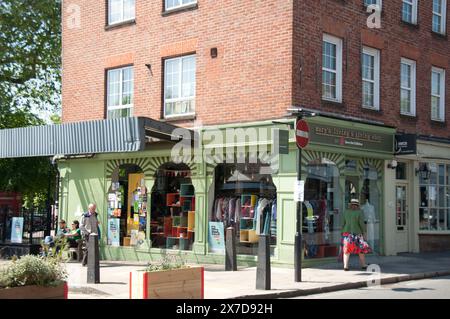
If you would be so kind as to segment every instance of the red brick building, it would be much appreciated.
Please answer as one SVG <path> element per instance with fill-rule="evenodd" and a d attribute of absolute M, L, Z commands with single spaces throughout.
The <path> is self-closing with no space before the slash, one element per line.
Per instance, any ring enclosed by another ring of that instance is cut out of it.
<path fill-rule="evenodd" d="M 288 108 L 299 105 L 319 113 L 318 120 L 311 119 L 312 132 L 324 132 L 323 127 L 334 133 L 329 136 L 314 133 L 304 159 L 310 201 L 323 200 L 317 194 L 327 200 L 325 216 L 317 218 L 324 225 L 313 226 L 306 223 L 309 217 L 323 214 L 314 210 L 304 219 L 303 232 L 321 234 L 310 240 L 307 257 L 332 257 L 335 251 L 327 248 L 345 202 L 356 196 L 367 204 L 376 202 L 374 219 L 368 205 L 366 222 L 372 225 L 372 242 L 382 254 L 393 254 L 398 252 L 448 249 L 450 245 L 450 133 L 448 126 L 450 107 L 446 93 L 450 80 L 447 74 L 450 61 L 450 45 L 447 37 L 448 5 L 446 0 L 284 0 L 244 1 L 184 0 L 145 1 L 135 0 L 64 0 L 63 7 L 63 123 L 127 116 L 142 116 L 189 127 L 199 122 L 204 125 L 267 126 L 267 121 L 285 119 Z M 292 254 L 293 219 L 277 220 L 277 245 L 275 254 L 280 261 L 288 260 Z M 284 175 L 276 182 L 282 209 L 288 209 L 292 189 L 286 186 L 295 179 L 295 155 L 291 154 L 281 162 Z M 393 150 L 394 133 L 413 134 L 417 147 L 411 152 L 398 153 Z M 311 169 L 336 171 L 322 178 L 312 177 Z M 370 27 L 370 22 L 381 23 L 381 28 Z M 370 4 L 378 5 L 377 10 L 367 10 Z M 206 214 L 211 210 L 211 203 L 205 206 Z"/>

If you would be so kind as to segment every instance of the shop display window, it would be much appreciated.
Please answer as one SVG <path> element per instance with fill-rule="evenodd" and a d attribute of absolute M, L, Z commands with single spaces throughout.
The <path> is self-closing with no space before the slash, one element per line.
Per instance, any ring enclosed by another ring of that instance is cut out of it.
<path fill-rule="evenodd" d="M 150 236 L 153 249 L 154 248 L 184 250 L 192 250 L 195 237 L 195 190 L 192 184 L 191 177 L 191 172 L 188 166 L 184 164 L 180 164 L 166 163 L 157 170 L 155 178 L 155 184 L 151 193 L 151 209 Z"/>
<path fill-rule="evenodd" d="M 364 215 L 366 230 L 367 242 L 374 252 L 380 252 L 380 230 L 381 232 L 380 223 L 381 219 L 380 212 L 380 207 L 381 203 L 380 192 L 377 185 L 380 178 L 376 169 L 366 165 L 363 169 L 363 184 L 360 199 L 361 209 Z"/>
<path fill-rule="evenodd" d="M 428 171 L 428 174 L 419 174 L 419 189 L 420 193 L 419 202 L 420 207 L 419 210 L 419 229 L 423 231 L 446 231 L 450 230 L 450 164 L 429 162 L 427 163 L 420 163 L 419 166 L 422 170 Z"/>
<path fill-rule="evenodd" d="M 340 230 L 342 210 L 341 195 L 341 191 L 339 185 L 339 171 L 334 163 L 326 159 L 319 159 L 309 163 L 306 168 L 307 174 L 305 186 L 305 200 L 303 204 L 303 218 L 302 229 L 304 240 L 304 244 L 305 258 L 314 258 L 333 257 L 338 255 L 341 234 Z"/>
<path fill-rule="evenodd" d="M 305 200 L 303 204 L 302 227 L 305 258 L 317 258 L 334 257 L 338 255 L 341 243 L 343 212 L 349 208 L 349 204 L 352 199 L 358 199 L 361 205 L 360 209 L 364 215 L 365 222 L 367 229 L 367 240 L 372 249 L 377 253 L 380 248 L 380 206 L 381 197 L 379 187 L 380 177 L 376 168 L 366 165 L 360 168 L 357 160 L 347 160 L 344 173 L 342 175 L 335 163 L 325 158 L 310 161 L 306 167 Z"/>
<path fill-rule="evenodd" d="M 107 194 L 108 212 L 108 245 L 115 246 L 139 246 L 143 244 L 146 238 L 146 233 L 147 215 L 148 211 L 147 207 L 148 201 L 144 174 L 139 166 L 127 164 L 119 167 L 113 172 L 111 184 Z"/>
<path fill-rule="evenodd" d="M 277 191 L 270 174 L 266 174 L 268 168 L 259 163 L 248 164 L 221 164 L 216 167 L 215 172 L 215 184 L 214 195 L 212 203 L 212 208 L 209 215 L 210 227 L 214 226 L 216 230 L 219 223 L 222 230 L 230 226 L 234 227 L 236 232 L 237 254 L 242 255 L 257 255 L 259 237 L 262 233 L 269 235 L 271 240 L 271 253 L 273 256 L 277 238 Z M 210 241 L 209 245 L 210 251 L 214 252 L 217 245 L 223 251 L 225 239 L 225 232 L 217 231 L 217 240 Z"/>

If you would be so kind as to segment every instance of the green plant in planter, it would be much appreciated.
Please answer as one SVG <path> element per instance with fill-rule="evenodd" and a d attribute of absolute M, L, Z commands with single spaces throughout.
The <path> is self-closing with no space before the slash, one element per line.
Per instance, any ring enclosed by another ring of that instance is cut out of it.
<path fill-rule="evenodd" d="M 181 256 L 174 254 L 165 253 L 162 257 L 158 262 L 154 263 L 149 263 L 144 271 L 148 272 L 152 272 L 170 270 L 189 268 L 190 267 L 186 265 L 186 263 Z"/>
<path fill-rule="evenodd" d="M 47 287 L 60 285 L 66 280 L 67 274 L 63 264 L 56 258 L 48 258 L 40 256 L 26 255 L 20 258 L 15 260 L 5 268 L 0 271 L 0 288 L 9 288 L 34 285 Z"/>
<path fill-rule="evenodd" d="M 41 243 L 41 255 L 48 258 L 51 258 L 55 259 L 60 262 L 65 262 L 69 260 L 69 257 L 67 253 L 69 246 L 67 239 L 68 238 L 62 237 L 56 237 L 54 241 L 54 244 L 55 245 L 51 246 L 47 244 L 43 241 Z"/>

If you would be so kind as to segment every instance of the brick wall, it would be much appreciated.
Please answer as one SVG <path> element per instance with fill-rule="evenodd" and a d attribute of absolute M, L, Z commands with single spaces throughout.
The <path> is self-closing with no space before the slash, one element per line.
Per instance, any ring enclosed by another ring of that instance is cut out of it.
<path fill-rule="evenodd" d="M 63 122 L 70 122 L 105 118 L 105 69 L 133 63 L 134 67 L 134 115 L 160 119 L 162 106 L 162 60 L 167 57 L 195 52 L 197 57 L 196 89 L 196 118 L 206 124 L 250 121 L 277 117 L 284 112 L 291 102 L 292 90 L 291 84 L 292 26 L 292 0 L 278 1 L 255 0 L 249 1 L 236 1 L 198 0 L 198 9 L 162 16 L 162 1 L 136 1 L 136 23 L 105 31 L 106 17 L 106 0 L 65 0 L 63 6 Z M 68 28 L 70 12 L 66 12 L 74 5 L 81 6 L 81 28 Z M 218 48 L 218 57 L 213 60 L 209 54 L 212 47 Z M 144 65 L 151 64 L 152 72 Z"/>
<path fill-rule="evenodd" d="M 449 125 L 431 121 L 431 65 L 447 68 L 450 60 L 450 45 L 447 38 L 431 33 L 432 9 L 432 1 L 419 1 L 418 26 L 407 25 L 401 21 L 401 0 L 383 1 L 381 21 L 382 29 L 368 29 L 367 24 L 368 14 L 362 0 L 320 0 L 316 1 L 297 1 L 294 8 L 293 102 L 304 106 L 382 122 L 395 127 L 401 131 L 446 137 L 450 137 Z M 321 50 L 323 33 L 327 33 L 343 39 L 343 104 L 323 102 L 321 98 Z M 362 109 L 361 54 L 363 45 L 381 50 L 380 111 Z M 416 117 L 412 118 L 400 115 L 400 57 L 414 59 L 417 63 Z M 450 102 L 449 93 L 447 89 L 446 108 L 446 121 L 450 121 Z M 450 70 L 446 70 L 446 87 L 450 88 Z"/>
<path fill-rule="evenodd" d="M 419 246 L 420 252 L 432 252 L 450 250 L 450 236 L 446 235 L 429 234 L 422 234 L 420 235 L 419 236 Z"/>
<path fill-rule="evenodd" d="M 69 122 L 105 118 L 105 69 L 133 63 L 135 75 L 134 115 L 160 119 L 162 111 L 162 60 L 167 57 L 193 52 L 197 54 L 196 93 L 196 118 L 204 124 L 243 122 L 282 117 L 291 104 L 301 105 L 326 111 L 380 121 L 404 131 L 450 138 L 450 131 L 447 124 L 432 122 L 430 118 L 430 99 L 431 66 L 449 67 L 449 40 L 431 33 L 431 1 L 419 1 L 419 27 L 407 25 L 401 22 L 401 0 L 383 1 L 382 30 L 371 30 L 366 27 L 367 14 L 361 0 L 222 0 L 198 0 L 198 9 L 162 16 L 162 1 L 136 1 L 136 24 L 106 30 L 106 0 L 63 0 L 63 122 Z M 321 58 L 322 36 L 324 32 L 341 37 L 344 41 L 343 68 L 343 104 L 338 104 L 321 101 Z M 361 109 L 361 88 L 360 55 L 363 44 L 381 49 L 381 111 Z M 411 118 L 400 115 L 400 60 L 402 56 L 417 59 L 417 117 Z M 67 28 L 69 14 L 66 10 L 72 5 L 81 6 L 81 28 Z M 446 96 L 446 120 L 450 120 L 450 97 Z M 215 60 L 209 56 L 212 47 L 218 48 L 218 56 Z M 183 121 L 176 124 L 191 125 L 192 121 Z M 447 87 L 450 87 L 449 69 L 447 71 Z M 152 72 L 144 65 L 151 64 Z"/>

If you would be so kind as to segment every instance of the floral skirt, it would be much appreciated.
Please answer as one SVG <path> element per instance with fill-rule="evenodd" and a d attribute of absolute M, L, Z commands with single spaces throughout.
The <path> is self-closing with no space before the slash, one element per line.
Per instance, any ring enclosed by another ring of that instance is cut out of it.
<path fill-rule="evenodd" d="M 349 233 L 343 233 L 342 235 L 341 244 L 343 248 L 343 253 L 346 254 L 368 254 L 372 252 L 372 249 L 364 239 L 362 235 L 357 235 Z"/>

